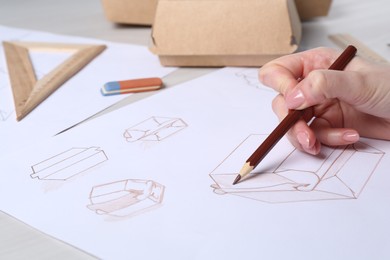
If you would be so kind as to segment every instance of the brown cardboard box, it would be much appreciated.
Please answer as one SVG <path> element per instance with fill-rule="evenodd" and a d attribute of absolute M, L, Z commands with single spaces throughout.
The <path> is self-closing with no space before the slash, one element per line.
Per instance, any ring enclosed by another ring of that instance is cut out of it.
<path fill-rule="evenodd" d="M 102 0 L 103 9 L 108 20 L 117 23 L 129 24 L 152 25 L 154 18 L 158 0 Z M 326 16 L 330 8 L 332 0 L 295 0 L 299 16 L 300 16 L 301 20 L 307 20 L 317 16 Z"/>
<path fill-rule="evenodd" d="M 150 49 L 159 55 L 161 64 L 167 66 L 260 66 L 277 57 L 294 52 L 297 48 L 301 38 L 301 26 L 294 0 L 275 0 L 269 1 L 245 0 L 159 0 L 152 32 L 153 45 Z"/>
<path fill-rule="evenodd" d="M 327 16 L 331 5 L 332 0 L 295 0 L 295 1 L 300 18 L 302 21 L 311 19 L 315 17 L 322 16 Z"/>
<path fill-rule="evenodd" d="M 130 24 L 147 25 L 151 25 L 153 21 L 157 5 L 158 0 L 102 0 L 103 9 L 107 19 L 113 22 L 117 23 Z"/>

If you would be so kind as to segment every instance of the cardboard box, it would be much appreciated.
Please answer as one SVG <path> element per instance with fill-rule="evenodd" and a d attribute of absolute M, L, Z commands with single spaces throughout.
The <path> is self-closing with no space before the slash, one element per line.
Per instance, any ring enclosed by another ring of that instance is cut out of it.
<path fill-rule="evenodd" d="M 102 0 L 104 12 L 108 20 L 117 23 L 129 24 L 152 25 L 154 18 L 158 2 L 158 0 Z M 332 0 L 295 0 L 299 16 L 300 16 L 301 20 L 307 20 L 319 16 L 326 16 L 330 8 Z"/>
<path fill-rule="evenodd" d="M 296 6 L 301 20 L 303 21 L 311 19 L 315 17 L 322 16 L 327 16 L 331 6 L 332 0 L 295 0 Z"/>
<path fill-rule="evenodd" d="M 176 0 L 160 0 L 157 7 L 152 34 L 153 45 L 151 49 L 154 53 L 158 54 L 162 65 L 169 66 L 260 66 L 271 60 L 280 56 L 294 52 L 298 47 L 301 37 L 301 25 L 294 0 L 276 0 L 270 1 L 248 0 L 188 0 L 184 1 Z"/>
<path fill-rule="evenodd" d="M 107 19 L 113 22 L 118 23 L 128 24 L 147 25 L 151 25 L 153 21 L 156 10 L 158 0 L 102 0 L 103 9 Z"/>

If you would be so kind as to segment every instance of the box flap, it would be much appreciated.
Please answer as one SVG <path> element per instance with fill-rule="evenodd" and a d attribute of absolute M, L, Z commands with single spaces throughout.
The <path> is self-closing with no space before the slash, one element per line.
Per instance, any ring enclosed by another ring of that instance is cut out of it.
<path fill-rule="evenodd" d="M 158 3 L 152 34 L 154 46 L 153 51 L 160 55 L 280 55 L 294 52 L 299 44 L 301 36 L 301 26 L 294 2 L 289 0 L 276 0 L 270 1 L 250 0 L 161 0 Z"/>

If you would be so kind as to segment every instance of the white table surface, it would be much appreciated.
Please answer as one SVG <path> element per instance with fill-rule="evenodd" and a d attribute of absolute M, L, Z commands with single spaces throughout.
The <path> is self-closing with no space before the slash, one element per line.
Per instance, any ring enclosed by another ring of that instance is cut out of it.
<path fill-rule="evenodd" d="M 61 34 L 97 38 L 105 40 L 144 45 L 149 45 L 150 28 L 141 26 L 120 26 L 107 21 L 103 13 L 101 2 L 97 0 L 71 0 L 61 1 L 39 0 L 0 0 L 0 24 L 8 26 L 45 31 Z M 334 0 L 328 16 L 311 20 L 303 23 L 303 37 L 300 48 L 302 50 L 319 46 L 336 46 L 327 39 L 329 34 L 338 33 L 348 33 L 362 41 L 368 46 L 390 61 L 390 46 L 390 0 Z M 0 211 L 0 259 L 95 259 L 91 256 L 80 250 L 46 235 Z M 164 78 L 164 82 L 167 87 L 172 87 L 181 82 L 210 72 L 214 70 L 210 68 L 182 68 Z M 142 98 L 147 94 L 131 96 L 102 113 L 106 113 Z"/>

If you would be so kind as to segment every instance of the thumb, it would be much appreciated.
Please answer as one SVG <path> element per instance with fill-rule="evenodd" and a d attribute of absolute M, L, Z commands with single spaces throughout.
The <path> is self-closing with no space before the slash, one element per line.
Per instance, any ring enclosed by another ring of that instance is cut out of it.
<path fill-rule="evenodd" d="M 347 71 L 320 70 L 316 70 L 309 73 L 307 77 L 297 84 L 296 87 L 286 94 L 286 104 L 289 109 L 303 109 L 315 105 L 323 103 L 326 99 L 336 98 L 349 104 L 355 106 L 362 105 L 366 100 L 370 100 L 368 96 L 370 92 L 364 85 L 364 76 L 357 72 Z"/>

